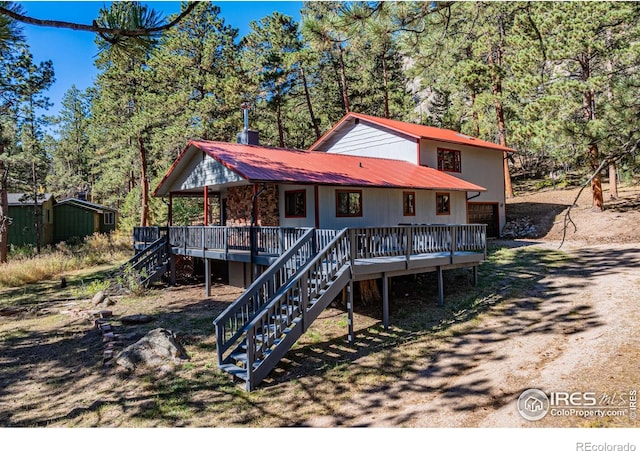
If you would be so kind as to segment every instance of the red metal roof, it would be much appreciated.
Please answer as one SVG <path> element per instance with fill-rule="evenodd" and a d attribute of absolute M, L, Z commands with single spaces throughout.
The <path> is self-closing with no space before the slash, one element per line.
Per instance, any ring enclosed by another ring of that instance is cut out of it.
<path fill-rule="evenodd" d="M 388 119 L 356 113 L 348 113 L 331 129 L 310 147 L 310 150 L 316 150 L 330 136 L 340 130 L 345 122 L 357 119 L 384 127 L 404 134 L 414 138 L 419 138 L 430 139 L 438 141 L 465 145 L 509 152 L 514 152 L 514 149 L 506 147 L 470 136 L 451 130 Z"/>
<path fill-rule="evenodd" d="M 456 191 L 487 191 L 483 187 L 476 185 L 435 169 L 402 161 L 387 159 L 344 155 L 222 142 L 200 141 L 191 141 L 165 176 L 155 192 L 165 183 L 178 163 L 192 146 L 202 151 L 250 182 L 269 182 L 374 187 L 382 187 L 449 190 Z"/>

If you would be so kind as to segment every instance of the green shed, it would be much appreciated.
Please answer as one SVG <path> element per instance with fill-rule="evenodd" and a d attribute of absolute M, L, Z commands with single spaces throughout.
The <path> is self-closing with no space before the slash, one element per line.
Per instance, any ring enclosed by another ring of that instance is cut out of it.
<path fill-rule="evenodd" d="M 40 245 L 52 244 L 54 232 L 54 223 L 53 217 L 55 201 L 54 196 L 50 193 L 39 194 L 35 200 L 33 194 L 19 193 L 8 193 L 8 215 L 10 219 L 10 224 L 8 234 L 8 244 L 16 246 L 32 245 L 36 247 L 38 235 L 37 232 L 39 228 Z"/>
<path fill-rule="evenodd" d="M 115 230 L 117 223 L 117 210 L 83 200 L 74 198 L 70 198 L 59 202 L 55 206 L 55 216 L 54 239 L 55 242 L 67 241 L 71 239 L 82 239 L 95 233 L 109 233 Z"/>

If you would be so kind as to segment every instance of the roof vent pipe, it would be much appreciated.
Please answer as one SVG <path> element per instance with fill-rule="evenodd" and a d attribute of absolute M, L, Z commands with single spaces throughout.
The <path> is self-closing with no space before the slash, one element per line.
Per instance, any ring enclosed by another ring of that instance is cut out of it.
<path fill-rule="evenodd" d="M 259 135 L 257 131 L 249 130 L 249 124 L 248 111 L 250 107 L 248 103 L 243 103 L 241 106 L 243 113 L 244 130 L 237 135 L 237 143 L 244 144 L 259 145 Z"/>
<path fill-rule="evenodd" d="M 250 107 L 248 103 L 243 103 L 241 107 L 243 112 L 244 130 L 244 131 L 248 131 L 249 127 L 248 111 Z"/>

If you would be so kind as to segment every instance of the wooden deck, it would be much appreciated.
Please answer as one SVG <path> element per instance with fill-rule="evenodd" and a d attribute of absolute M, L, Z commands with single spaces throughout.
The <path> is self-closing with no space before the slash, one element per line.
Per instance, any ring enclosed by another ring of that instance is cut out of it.
<path fill-rule="evenodd" d="M 211 279 L 210 260 L 249 263 L 253 274 L 252 282 L 241 296 L 233 303 L 216 323 L 220 330 L 229 331 L 229 346 L 236 345 L 235 340 L 249 326 L 253 327 L 259 316 L 276 305 L 302 314 L 302 321 L 305 321 L 306 306 L 314 298 L 324 308 L 345 288 L 350 297 L 347 306 L 349 318 L 349 342 L 353 341 L 353 282 L 375 279 L 382 279 L 382 314 L 384 327 L 389 328 L 389 293 L 390 279 L 399 276 L 437 271 L 439 306 L 444 304 L 443 270 L 467 267 L 473 268 L 473 281 L 477 282 L 477 268 L 486 258 L 486 225 L 465 224 L 460 225 L 413 225 L 377 228 L 352 228 L 339 231 L 303 228 L 253 227 L 193 227 L 137 228 L 134 232 L 135 245 L 142 248 L 154 242 L 150 249 L 161 246 L 169 255 L 185 255 L 204 259 L 206 294 L 210 295 Z M 175 265 L 171 256 L 169 265 L 174 281 Z M 234 327 L 239 317 L 243 318 L 242 327 Z M 236 269 L 244 272 L 248 267 Z M 224 360 L 220 354 L 219 362 Z"/>
<path fill-rule="evenodd" d="M 356 281 L 375 279 L 385 279 L 392 277 L 466 267 L 474 267 L 474 281 L 477 277 L 476 267 L 486 259 L 486 225 L 464 224 L 460 225 L 412 225 L 392 227 L 356 228 L 349 229 L 352 279 Z M 167 234 L 171 254 L 183 255 L 205 259 L 247 263 L 267 267 L 272 264 L 310 229 L 305 228 L 257 227 L 192 226 L 188 227 L 140 227 L 134 229 L 134 248 L 139 249 Z M 331 230 L 315 230 L 315 248 L 317 252 L 324 248 L 339 231 Z"/>

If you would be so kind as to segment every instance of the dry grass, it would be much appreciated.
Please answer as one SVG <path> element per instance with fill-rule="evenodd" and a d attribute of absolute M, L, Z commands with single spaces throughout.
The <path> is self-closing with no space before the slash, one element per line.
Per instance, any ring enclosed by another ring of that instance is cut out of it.
<path fill-rule="evenodd" d="M 105 264 L 113 264 L 124 260 L 131 255 L 131 245 L 130 236 L 95 234 L 86 239 L 84 243 L 76 246 L 68 246 L 65 242 L 60 243 L 53 248 L 38 255 L 14 255 L 8 263 L 2 265 L 2 271 L 0 271 L 0 287 L 20 287 L 42 281 L 49 280 L 63 275 L 67 272 L 89 267 Z"/>

